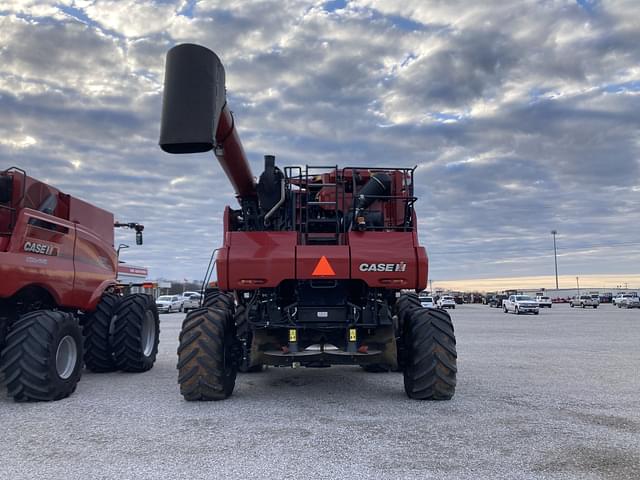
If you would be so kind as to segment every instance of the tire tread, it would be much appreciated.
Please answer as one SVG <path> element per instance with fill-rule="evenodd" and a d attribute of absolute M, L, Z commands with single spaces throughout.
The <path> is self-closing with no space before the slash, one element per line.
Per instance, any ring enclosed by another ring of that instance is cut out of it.
<path fill-rule="evenodd" d="M 184 320 L 179 338 L 178 357 L 178 381 L 181 393 L 186 401 L 216 401 L 228 398 L 232 393 L 235 383 L 237 365 L 225 365 L 225 349 L 232 348 L 231 341 L 234 337 L 232 327 L 233 323 L 229 309 L 203 307 L 189 312 Z"/>
<path fill-rule="evenodd" d="M 66 312 L 49 310 L 37 310 L 23 315 L 15 322 L 14 327 L 6 337 L 5 347 L 0 354 L 0 369 L 4 374 L 8 394 L 17 401 L 53 401 L 68 397 L 74 392 L 81 375 L 83 342 L 80 327 L 74 315 Z M 55 341 L 61 329 L 69 329 L 76 341 L 78 352 L 78 363 L 68 382 L 55 377 Z"/>
<path fill-rule="evenodd" d="M 158 312 L 152 297 L 146 294 L 130 294 L 121 299 L 116 310 L 113 332 L 113 355 L 116 368 L 126 372 L 142 372 L 150 370 L 154 365 L 158 349 L 160 328 Z M 141 342 L 143 323 L 147 310 L 153 311 L 156 327 L 156 337 L 154 347 L 149 357 L 144 356 Z"/>
<path fill-rule="evenodd" d="M 88 315 L 84 323 L 83 332 L 85 340 L 85 346 L 84 359 L 86 368 L 91 371 L 98 373 L 117 371 L 117 366 L 113 356 L 113 350 L 110 335 L 111 323 L 119 302 L 119 297 L 112 293 L 105 293 L 102 297 L 95 311 Z"/>
<path fill-rule="evenodd" d="M 409 397 L 422 400 L 449 400 L 455 395 L 457 367 L 457 356 L 455 335 L 453 325 L 449 314 L 443 310 L 435 309 L 421 309 L 413 309 L 407 316 L 404 339 L 407 349 L 407 356 L 404 374 L 405 391 Z"/>

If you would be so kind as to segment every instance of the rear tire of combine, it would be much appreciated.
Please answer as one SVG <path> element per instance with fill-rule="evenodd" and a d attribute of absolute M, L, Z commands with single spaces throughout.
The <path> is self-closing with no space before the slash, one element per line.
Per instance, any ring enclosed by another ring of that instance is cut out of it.
<path fill-rule="evenodd" d="M 216 308 L 229 309 L 232 313 L 235 309 L 235 302 L 232 294 L 225 292 L 219 290 L 214 288 L 209 288 L 205 290 L 204 298 L 202 306 L 208 308 Z"/>
<path fill-rule="evenodd" d="M 113 350 L 111 342 L 111 327 L 120 298 L 116 295 L 111 293 L 105 293 L 98 304 L 96 310 L 92 313 L 86 316 L 83 327 L 84 341 L 84 359 L 86 368 L 91 371 L 98 373 L 111 372 L 117 370 L 118 368 L 113 357 Z"/>
<path fill-rule="evenodd" d="M 158 350 L 160 328 L 158 312 L 153 298 L 146 294 L 131 294 L 122 298 L 116 310 L 113 332 L 113 344 L 114 360 L 118 369 L 127 372 L 142 372 L 150 370 L 154 365 Z"/>
<path fill-rule="evenodd" d="M 398 368 L 394 371 L 402 371 L 404 367 L 404 360 L 406 356 L 403 343 L 401 340 L 403 335 L 406 319 L 410 312 L 421 307 L 421 303 L 417 294 L 413 293 L 401 294 L 396 302 L 395 307 L 395 314 L 393 322 L 394 326 L 394 331 L 396 338 L 396 342 L 398 353 Z M 373 368 L 378 372 L 387 367 L 377 364 L 374 366 L 369 365 L 369 370 L 365 369 L 365 371 L 374 371 L 370 369 Z"/>
<path fill-rule="evenodd" d="M 212 401 L 223 400 L 229 397 L 233 391 L 237 374 L 237 368 L 235 342 L 236 342 L 233 319 L 228 310 L 208 308 L 199 308 L 190 312 L 184 320 L 179 338 L 178 357 L 178 382 L 180 386 L 180 392 L 187 401 Z"/>
<path fill-rule="evenodd" d="M 6 344 L 1 354 L 0 369 L 4 372 L 8 393 L 17 401 L 53 401 L 65 398 L 74 392 L 81 376 L 82 366 L 83 338 L 81 329 L 73 314 L 59 311 L 39 310 L 24 315 L 16 321 L 6 339 Z"/>
<path fill-rule="evenodd" d="M 397 310 L 405 309 L 409 306 L 421 307 L 421 303 L 418 296 L 414 293 L 407 293 L 401 295 L 398 299 L 396 303 Z"/>
<path fill-rule="evenodd" d="M 396 303 L 396 314 L 398 318 L 398 327 L 401 332 L 406 317 L 409 312 L 417 308 L 422 308 L 419 298 L 416 294 L 411 293 L 407 294 L 404 294 L 399 297 Z"/>
<path fill-rule="evenodd" d="M 411 398 L 422 400 L 449 400 L 454 396 L 456 384 L 457 362 L 456 342 L 453 325 L 449 314 L 442 310 L 419 309 L 412 311 L 407 320 L 404 339 L 407 350 L 407 357 L 404 372 L 404 385 L 406 394 Z"/>

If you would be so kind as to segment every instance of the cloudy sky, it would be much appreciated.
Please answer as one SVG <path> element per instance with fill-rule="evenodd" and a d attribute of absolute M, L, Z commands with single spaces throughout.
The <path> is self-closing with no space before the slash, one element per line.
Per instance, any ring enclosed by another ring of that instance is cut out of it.
<path fill-rule="evenodd" d="M 129 248 L 122 257 L 129 262 L 150 267 L 152 278 L 202 278 L 211 249 L 220 244 L 223 205 L 234 202 L 233 193 L 212 154 L 169 156 L 157 147 L 165 51 L 182 42 L 200 43 L 217 52 L 226 67 L 229 102 L 255 174 L 260 174 L 263 153 L 275 154 L 279 164 L 417 165 L 420 235 L 430 254 L 432 281 L 553 275 L 552 228 L 557 230 L 559 272 L 566 277 L 606 275 L 615 282 L 637 282 L 640 271 L 640 19 L 636 1 L 555 0 L 519 1 L 354 0 L 350 1 L 136 0 L 4 0 L 0 5 L 0 167 L 16 165 L 66 191 L 113 211 L 119 220 L 145 223 L 145 246 Z M 134 244 L 132 235 L 122 232 L 117 240 Z"/>

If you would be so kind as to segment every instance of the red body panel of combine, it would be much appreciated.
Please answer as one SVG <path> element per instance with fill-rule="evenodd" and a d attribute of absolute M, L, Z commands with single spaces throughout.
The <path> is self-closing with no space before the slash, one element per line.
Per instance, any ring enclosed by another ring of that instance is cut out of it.
<path fill-rule="evenodd" d="M 47 293 L 58 306 L 91 311 L 95 308 L 103 292 L 116 283 L 117 259 L 114 247 L 113 214 L 64 193 L 59 190 L 26 175 L 17 168 L 1 173 L 4 180 L 3 187 L 11 192 L 9 201 L 0 203 L 0 276 L 3 280 L 0 284 L 0 299 L 11 298 L 30 288 L 36 288 Z"/>
<path fill-rule="evenodd" d="M 426 288 L 428 263 L 425 248 L 416 244 L 414 232 L 349 232 L 346 245 L 297 245 L 297 232 L 229 232 L 225 237 L 225 244 L 217 254 L 217 275 L 220 288 L 226 290 L 250 290 L 266 287 L 277 287 L 283 280 L 344 279 L 362 280 L 370 287 L 419 290 Z M 330 269 L 316 268 L 324 257 Z"/>

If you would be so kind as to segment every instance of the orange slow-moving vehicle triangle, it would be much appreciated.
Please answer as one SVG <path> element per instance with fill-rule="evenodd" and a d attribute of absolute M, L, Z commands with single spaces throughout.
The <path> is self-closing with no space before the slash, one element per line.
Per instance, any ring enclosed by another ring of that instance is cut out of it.
<path fill-rule="evenodd" d="M 329 262 L 325 256 L 322 256 L 318 262 L 311 276 L 336 276 L 335 272 L 331 266 Z"/>

